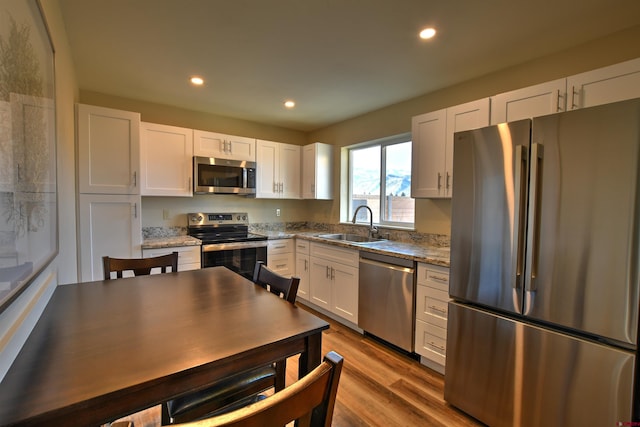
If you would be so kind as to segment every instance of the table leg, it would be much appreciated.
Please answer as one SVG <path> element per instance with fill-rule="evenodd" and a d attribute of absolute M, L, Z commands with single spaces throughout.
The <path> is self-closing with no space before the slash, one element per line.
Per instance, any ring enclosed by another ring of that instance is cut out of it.
<path fill-rule="evenodd" d="M 302 378 L 320 364 L 322 359 L 321 349 L 322 337 L 322 331 L 306 337 L 306 351 L 302 353 L 299 358 L 299 379 Z"/>

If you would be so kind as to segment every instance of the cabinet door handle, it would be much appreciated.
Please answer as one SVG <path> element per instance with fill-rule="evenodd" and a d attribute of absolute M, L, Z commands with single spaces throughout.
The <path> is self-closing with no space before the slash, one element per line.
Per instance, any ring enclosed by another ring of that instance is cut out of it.
<path fill-rule="evenodd" d="M 437 188 L 440 189 L 441 187 L 441 174 L 439 171 L 437 174 Z"/>
<path fill-rule="evenodd" d="M 559 89 L 557 90 L 557 94 L 556 111 L 558 112 L 562 111 L 562 107 L 560 101 L 562 97 Z"/>
<path fill-rule="evenodd" d="M 137 216 L 137 203 L 135 203 L 133 204 L 134 218 L 137 218 L 138 214 Z"/>
<path fill-rule="evenodd" d="M 576 109 L 578 106 L 575 101 L 576 95 L 576 93 L 575 86 L 572 86 L 572 92 L 571 105 L 571 109 Z"/>
<path fill-rule="evenodd" d="M 446 188 L 449 189 L 450 187 L 450 178 L 451 176 L 448 170 L 446 173 Z"/>
<path fill-rule="evenodd" d="M 228 141 L 228 150 L 229 154 L 232 154 L 232 141 Z"/>
<path fill-rule="evenodd" d="M 276 193 L 278 192 L 277 184 L 275 181 L 273 184 L 273 192 Z"/>
<path fill-rule="evenodd" d="M 326 278 L 330 278 L 330 267 L 328 266 L 326 266 Z"/>
<path fill-rule="evenodd" d="M 335 269 L 333 268 L 331 268 L 331 280 L 334 280 L 335 278 Z"/>
<path fill-rule="evenodd" d="M 304 266 L 305 271 L 308 271 L 308 260 L 305 259 L 304 262 L 305 260 L 305 268 Z"/>
<path fill-rule="evenodd" d="M 134 171 L 133 174 L 133 187 L 136 187 L 137 185 L 137 171 Z"/>

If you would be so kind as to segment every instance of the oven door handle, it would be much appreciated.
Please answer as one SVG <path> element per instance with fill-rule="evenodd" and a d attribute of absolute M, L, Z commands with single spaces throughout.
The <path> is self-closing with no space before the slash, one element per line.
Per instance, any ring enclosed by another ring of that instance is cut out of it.
<path fill-rule="evenodd" d="M 263 241 L 257 241 L 235 242 L 224 243 L 208 244 L 202 245 L 202 252 L 209 252 L 242 249 L 259 248 L 268 246 L 268 242 L 265 240 Z"/>

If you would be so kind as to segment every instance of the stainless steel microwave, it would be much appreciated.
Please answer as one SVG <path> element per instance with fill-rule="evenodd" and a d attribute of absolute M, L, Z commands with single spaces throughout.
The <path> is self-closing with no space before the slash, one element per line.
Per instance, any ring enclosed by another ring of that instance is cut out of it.
<path fill-rule="evenodd" d="M 194 184 L 194 194 L 212 194 L 216 193 L 227 194 L 253 195 L 256 191 L 256 162 L 212 158 L 195 156 L 193 162 Z"/>

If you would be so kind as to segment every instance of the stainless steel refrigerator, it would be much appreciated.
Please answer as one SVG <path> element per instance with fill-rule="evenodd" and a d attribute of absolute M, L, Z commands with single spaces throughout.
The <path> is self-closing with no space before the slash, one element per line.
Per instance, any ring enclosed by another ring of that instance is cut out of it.
<path fill-rule="evenodd" d="M 640 99 L 498 125 L 455 134 L 454 147 L 450 288 L 445 385 L 445 400 L 490 426 L 615 426 L 639 421 L 638 362 L 638 332 L 640 236 L 639 160 L 640 156 Z"/>

